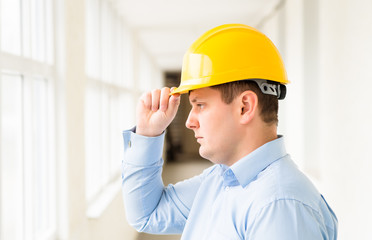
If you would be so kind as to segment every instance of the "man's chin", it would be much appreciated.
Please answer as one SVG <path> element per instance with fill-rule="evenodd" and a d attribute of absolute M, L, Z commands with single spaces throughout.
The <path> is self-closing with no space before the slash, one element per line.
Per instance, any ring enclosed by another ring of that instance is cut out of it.
<path fill-rule="evenodd" d="M 211 153 L 205 150 L 207 149 L 203 148 L 203 146 L 200 146 L 199 151 L 199 153 L 201 157 L 210 161 L 214 163 L 213 158 Z"/>
<path fill-rule="evenodd" d="M 205 152 L 205 151 L 201 145 L 199 148 L 199 152 L 200 156 L 204 158 L 209 160 L 207 157 L 206 153 Z"/>

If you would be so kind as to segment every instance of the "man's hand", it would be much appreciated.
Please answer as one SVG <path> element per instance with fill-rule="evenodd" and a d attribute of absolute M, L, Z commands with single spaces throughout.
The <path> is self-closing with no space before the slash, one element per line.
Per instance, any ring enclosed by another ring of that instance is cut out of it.
<path fill-rule="evenodd" d="M 180 95 L 176 94 L 171 96 L 169 94 L 171 90 L 168 88 L 160 89 L 156 89 L 150 92 L 144 93 L 140 99 L 137 108 L 137 122 L 136 133 L 140 135 L 151 137 L 158 136 L 163 133 L 163 132 L 173 120 L 177 112 L 180 102 Z"/>

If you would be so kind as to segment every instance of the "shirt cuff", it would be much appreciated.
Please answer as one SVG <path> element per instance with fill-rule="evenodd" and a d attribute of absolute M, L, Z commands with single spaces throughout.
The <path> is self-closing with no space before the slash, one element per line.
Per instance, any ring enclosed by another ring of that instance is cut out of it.
<path fill-rule="evenodd" d="M 123 131 L 124 147 L 124 162 L 132 165 L 143 166 L 153 165 L 159 163 L 162 157 L 164 140 L 165 132 L 158 136 L 154 137 L 150 137 L 139 135 L 135 133 L 135 127 L 128 130 Z"/>

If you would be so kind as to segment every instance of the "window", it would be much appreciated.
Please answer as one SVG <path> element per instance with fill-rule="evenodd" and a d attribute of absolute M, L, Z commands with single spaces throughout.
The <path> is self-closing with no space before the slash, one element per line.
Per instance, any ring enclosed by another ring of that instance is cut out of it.
<path fill-rule="evenodd" d="M 1 47 L 0 56 L 1 60 L 0 71 L 0 211 L 0 239 L 53 239 L 56 231 L 55 202 L 56 204 L 55 181 L 54 120 L 53 104 L 54 100 L 53 88 L 54 82 L 53 67 L 53 10 L 51 1 L 35 0 L 31 1 L 21 0 L 1 0 L 0 31 L 1 35 L 0 42 Z"/>
<path fill-rule="evenodd" d="M 136 103 L 142 91 L 156 87 L 161 87 L 162 77 L 160 72 L 152 63 L 148 55 L 141 51 L 140 59 L 136 61 L 137 47 L 134 43 L 132 35 L 120 17 L 111 6 L 108 1 L 98 0 L 87 0 L 86 5 L 86 62 L 87 86 L 85 99 L 86 109 L 85 113 L 86 151 L 86 197 L 89 207 L 87 213 L 89 217 L 98 217 L 108 203 L 118 192 L 120 188 L 120 165 L 123 158 L 122 131 L 135 125 L 135 109 Z M 134 71 L 138 71 L 138 82 Z"/>
<path fill-rule="evenodd" d="M 133 114 L 128 114 L 126 118 L 122 113 L 123 103 L 131 99 L 127 97 L 134 91 L 125 87 L 124 69 L 129 70 L 133 69 L 123 68 L 125 47 L 131 47 L 125 44 L 128 36 L 124 35 L 123 24 L 119 16 L 114 12 L 106 1 L 94 0 L 88 0 L 86 6 L 87 10 L 86 15 L 86 64 L 87 84 L 85 100 L 86 104 L 85 118 L 86 134 L 86 199 L 89 205 L 88 216 L 93 217 L 98 216 L 105 206 L 101 203 L 103 197 L 109 188 L 110 184 L 117 183 L 117 180 L 120 176 L 120 167 L 121 139 L 120 133 L 124 126 L 128 126 L 133 123 L 133 119 L 127 117 Z M 109 191 L 116 194 L 118 191 Z"/>

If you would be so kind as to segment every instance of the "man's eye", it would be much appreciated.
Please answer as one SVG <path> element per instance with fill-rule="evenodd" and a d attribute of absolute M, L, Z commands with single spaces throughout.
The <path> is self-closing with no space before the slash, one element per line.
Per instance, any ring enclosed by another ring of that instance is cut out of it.
<path fill-rule="evenodd" d="M 200 108 L 204 108 L 204 104 L 197 104 L 197 107 Z"/>

